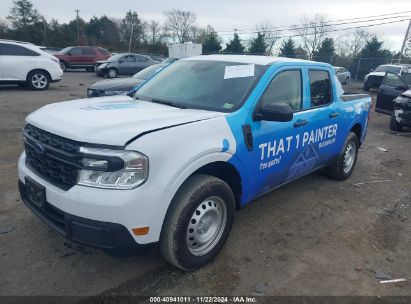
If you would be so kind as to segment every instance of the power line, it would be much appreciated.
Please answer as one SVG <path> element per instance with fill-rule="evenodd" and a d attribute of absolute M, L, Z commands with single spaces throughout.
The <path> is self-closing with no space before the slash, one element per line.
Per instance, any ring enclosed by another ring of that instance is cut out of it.
<path fill-rule="evenodd" d="M 396 23 L 401 22 L 407 21 L 410 19 L 400 19 L 402 20 L 397 20 L 391 21 L 375 24 L 364 25 L 352 27 L 343 28 L 330 30 L 322 32 L 323 33 L 327 33 L 341 31 L 353 29 L 363 28 L 370 27 L 378 26 L 388 24 Z M 289 38 L 295 37 L 299 37 L 302 35 L 298 34 L 294 34 L 296 35 L 287 35 L 276 37 L 274 38 L 286 38 L 291 37 Z M 244 33 L 236 33 L 239 35 L 247 35 L 257 33 L 255 32 L 250 32 L 246 33 L 242 32 Z M 220 34 L 221 36 L 232 35 L 232 33 L 228 34 Z M 307 33 L 307 35 L 312 35 L 316 33 L 314 33 Z"/>
<path fill-rule="evenodd" d="M 396 18 L 405 17 L 406 16 L 398 16 L 386 17 L 386 16 L 411 13 L 411 11 L 402 11 L 404 12 L 399 12 L 395 13 L 378 15 L 353 18 L 335 20 L 325 21 L 324 23 L 328 26 L 347 24 L 354 23 L 358 23 L 377 20 L 392 19 Z M 273 26 L 269 27 L 270 28 L 274 30 L 270 30 L 272 31 L 277 31 L 275 29 L 288 29 L 292 30 L 296 27 L 300 27 L 303 25 L 301 24 L 295 24 L 291 25 Z M 245 32 L 250 33 L 251 31 L 256 33 L 257 32 L 255 28 L 253 29 L 237 29 L 237 32 Z M 345 23 L 335 24 L 331 24 L 338 22 L 354 20 L 358 20 L 359 19 L 365 19 L 367 20 L 349 22 Z M 221 31 L 215 30 L 219 33 L 223 33 L 227 32 L 232 33 L 232 30 L 219 30 Z M 366 19 L 367 18 L 374 18 L 376 17 L 384 17 L 386 18 Z"/>

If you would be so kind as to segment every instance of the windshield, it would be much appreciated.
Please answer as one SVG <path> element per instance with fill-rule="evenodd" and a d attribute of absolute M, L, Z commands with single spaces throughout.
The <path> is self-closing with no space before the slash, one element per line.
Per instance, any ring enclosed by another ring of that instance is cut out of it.
<path fill-rule="evenodd" d="M 390 72 L 394 73 L 399 74 L 401 70 L 401 67 L 391 66 L 380 65 L 382 66 L 378 66 L 375 70 L 375 72 Z"/>
<path fill-rule="evenodd" d="M 148 67 L 133 75 L 132 77 L 135 78 L 146 80 L 150 78 L 156 74 L 158 72 L 166 66 L 164 65 L 156 64 Z"/>
<path fill-rule="evenodd" d="M 124 54 L 118 54 L 114 55 L 108 58 L 107 61 L 116 61 L 120 59 L 126 55 Z"/>
<path fill-rule="evenodd" d="M 182 60 L 173 64 L 146 83 L 135 95 L 139 99 L 150 101 L 165 101 L 188 108 L 195 108 L 225 112 L 229 112 L 233 111 L 240 106 L 243 100 L 254 85 L 259 77 L 266 68 L 266 66 L 219 61 L 191 60 Z"/>
<path fill-rule="evenodd" d="M 70 51 L 73 47 L 67 47 L 65 48 L 58 52 L 62 53 L 66 53 Z"/>

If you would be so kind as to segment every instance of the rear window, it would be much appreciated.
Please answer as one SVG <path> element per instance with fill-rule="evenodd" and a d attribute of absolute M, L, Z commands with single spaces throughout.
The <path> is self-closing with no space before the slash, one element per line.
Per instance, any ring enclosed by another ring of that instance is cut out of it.
<path fill-rule="evenodd" d="M 0 43 L 0 55 L 9 56 L 39 56 L 40 54 L 34 51 L 21 46 L 12 44 Z"/>
<path fill-rule="evenodd" d="M 327 71 L 315 70 L 310 70 L 309 73 L 310 84 L 311 102 L 311 107 L 316 107 L 325 105 L 331 102 L 332 97 L 331 90 L 331 82 L 329 74 Z"/>

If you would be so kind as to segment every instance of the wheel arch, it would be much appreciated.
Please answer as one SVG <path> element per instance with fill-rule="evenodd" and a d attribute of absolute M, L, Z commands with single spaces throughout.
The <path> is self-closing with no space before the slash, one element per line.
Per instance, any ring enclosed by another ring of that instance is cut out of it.
<path fill-rule="evenodd" d="M 45 73 L 48 78 L 49 82 L 52 80 L 50 73 L 46 70 L 41 68 L 34 68 L 36 69 L 32 69 L 27 73 L 26 80 L 28 83 L 29 79 L 29 75 L 34 72 L 37 71 L 41 71 Z"/>
<path fill-rule="evenodd" d="M 357 122 L 358 123 L 356 123 L 351 127 L 350 131 L 356 134 L 357 137 L 360 144 L 361 145 L 362 132 L 362 128 L 361 124 Z"/>

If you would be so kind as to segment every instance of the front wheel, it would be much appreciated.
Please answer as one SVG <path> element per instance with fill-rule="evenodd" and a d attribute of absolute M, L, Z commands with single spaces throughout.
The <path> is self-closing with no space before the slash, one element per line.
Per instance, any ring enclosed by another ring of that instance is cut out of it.
<path fill-rule="evenodd" d="M 116 78 L 117 76 L 117 70 L 114 68 L 110 68 L 107 73 L 108 77 L 111 78 Z"/>
<path fill-rule="evenodd" d="M 344 180 L 348 178 L 352 173 L 354 169 L 357 160 L 359 145 L 359 140 L 357 136 L 354 132 L 350 132 L 345 142 L 344 147 L 341 152 L 337 159 L 328 169 L 329 176 L 334 179 L 339 180 Z"/>
<path fill-rule="evenodd" d="M 233 222 L 235 207 L 234 196 L 231 189 L 228 184 L 221 180 L 212 176 L 204 175 L 193 175 L 183 184 L 177 193 L 171 204 L 164 223 L 160 240 L 160 251 L 163 256 L 168 262 L 177 267 L 184 270 L 194 270 L 206 264 L 213 259 L 222 248 L 228 237 Z"/>

